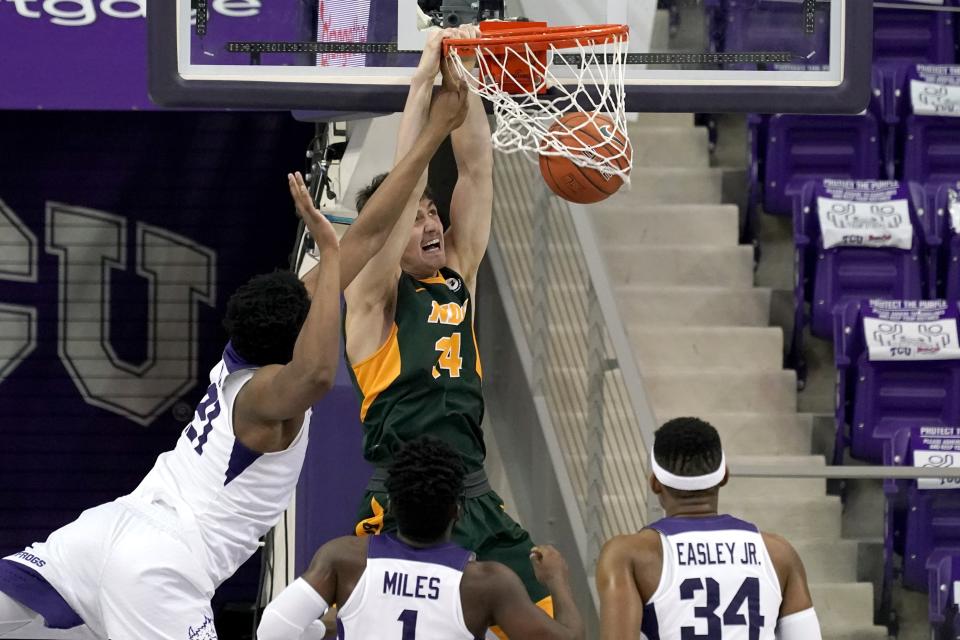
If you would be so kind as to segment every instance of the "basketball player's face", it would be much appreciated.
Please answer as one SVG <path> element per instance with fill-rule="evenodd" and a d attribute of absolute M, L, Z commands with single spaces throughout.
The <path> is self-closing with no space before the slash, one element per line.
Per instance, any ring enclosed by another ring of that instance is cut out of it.
<path fill-rule="evenodd" d="M 424 198 L 420 202 L 416 220 L 407 246 L 401 259 L 401 267 L 405 272 L 417 277 L 425 278 L 434 276 L 446 262 L 445 258 L 443 228 L 435 205 L 431 200 Z"/>

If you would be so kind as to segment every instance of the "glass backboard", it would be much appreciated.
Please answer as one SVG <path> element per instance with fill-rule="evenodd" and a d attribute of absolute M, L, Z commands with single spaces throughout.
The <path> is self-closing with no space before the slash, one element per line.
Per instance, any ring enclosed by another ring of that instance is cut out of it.
<path fill-rule="evenodd" d="M 151 97 L 164 106 L 318 109 L 336 111 L 390 112 L 401 109 L 409 80 L 430 27 L 491 19 L 546 21 L 549 25 L 626 24 L 630 29 L 625 85 L 628 111 L 658 111 L 857 112 L 866 106 L 869 94 L 872 27 L 872 6 L 867 0 L 490 0 L 151 0 L 149 6 Z"/>

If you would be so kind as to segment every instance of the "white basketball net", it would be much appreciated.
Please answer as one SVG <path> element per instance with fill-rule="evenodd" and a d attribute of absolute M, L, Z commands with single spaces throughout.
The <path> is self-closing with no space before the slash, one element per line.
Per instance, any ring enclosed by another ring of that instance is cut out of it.
<path fill-rule="evenodd" d="M 450 60 L 471 91 L 492 102 L 496 125 L 492 137 L 495 148 L 506 153 L 524 152 L 534 158 L 539 155 L 567 157 L 576 165 L 620 177 L 628 184 L 632 157 L 627 130 L 624 83 L 627 35 L 608 36 L 597 42 L 584 35 L 562 53 L 554 44 L 539 44 L 536 51 L 530 44 L 498 45 L 494 54 L 491 46 L 480 44 L 467 48 L 449 47 Z M 575 133 L 583 129 L 600 133 L 600 141 L 589 142 Z M 573 127 L 566 126 L 560 118 L 580 112 L 584 114 Z M 476 55 L 477 77 L 469 69 L 462 58 Z M 524 87 L 523 72 L 533 78 L 533 87 Z M 544 87 L 551 89 L 548 94 L 537 94 Z M 542 59 L 546 47 L 546 65 Z M 613 122 L 612 129 L 606 119 Z"/>

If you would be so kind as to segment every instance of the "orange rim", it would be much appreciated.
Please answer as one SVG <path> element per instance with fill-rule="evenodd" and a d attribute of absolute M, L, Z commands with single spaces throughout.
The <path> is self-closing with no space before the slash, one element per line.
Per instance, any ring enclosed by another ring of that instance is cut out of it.
<path fill-rule="evenodd" d="M 474 50 L 480 46 L 485 52 L 500 56 L 513 45 L 523 44 L 530 45 L 533 50 L 547 50 L 551 45 L 559 49 L 574 48 L 583 45 L 589 46 L 606 44 L 616 40 L 620 36 L 627 36 L 630 28 L 626 25 L 590 25 L 586 26 L 532 27 L 500 30 L 476 39 L 447 39 L 443 41 L 443 54 L 448 54 L 451 49 L 465 49 Z"/>

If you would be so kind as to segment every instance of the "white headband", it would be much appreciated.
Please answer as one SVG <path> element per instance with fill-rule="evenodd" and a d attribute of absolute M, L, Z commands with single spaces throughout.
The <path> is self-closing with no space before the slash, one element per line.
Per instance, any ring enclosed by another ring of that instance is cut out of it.
<path fill-rule="evenodd" d="M 673 489 L 685 491 L 698 491 L 713 488 L 721 483 L 726 473 L 726 464 L 725 455 L 722 451 L 719 467 L 714 471 L 705 475 L 695 476 L 678 476 L 662 468 L 657 462 L 652 449 L 650 455 L 651 467 L 654 475 L 661 484 Z"/>

